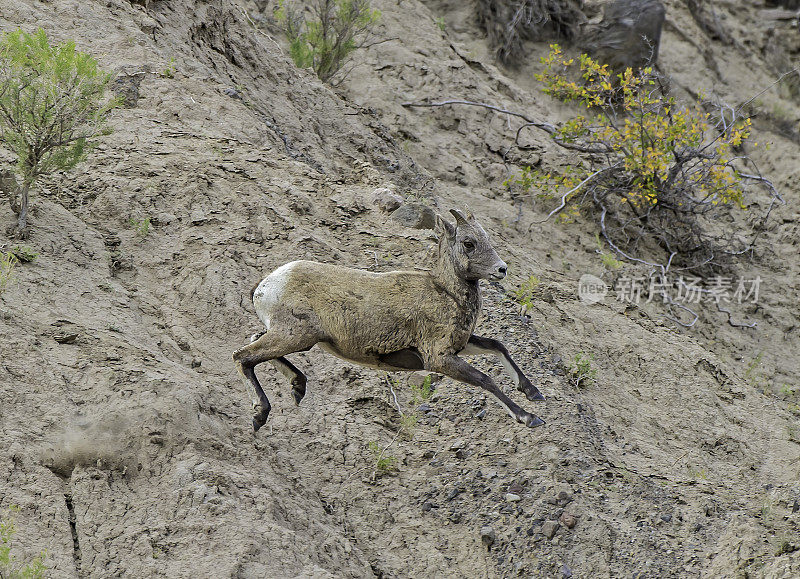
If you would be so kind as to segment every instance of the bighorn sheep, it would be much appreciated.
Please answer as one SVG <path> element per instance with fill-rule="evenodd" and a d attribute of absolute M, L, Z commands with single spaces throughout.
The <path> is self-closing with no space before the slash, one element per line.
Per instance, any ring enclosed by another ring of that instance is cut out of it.
<path fill-rule="evenodd" d="M 465 362 L 458 354 L 496 354 L 518 388 L 532 401 L 545 399 L 515 363 L 502 343 L 496 340 L 473 335 L 481 305 L 479 279 L 499 280 L 505 277 L 507 267 L 492 247 L 487 234 L 473 216 L 450 210 L 456 219 L 456 226 L 437 215 L 438 256 L 432 271 L 399 271 L 377 273 L 309 261 L 294 261 L 281 266 L 261 281 L 252 294 L 255 309 L 266 330 L 254 336 L 250 344 L 233 353 L 235 364 L 253 398 L 253 426 L 256 431 L 266 422 L 271 406 L 254 372 L 255 365 L 269 361 L 291 382 L 293 398 L 299 404 L 306 392 L 306 376 L 284 356 L 296 352 L 306 351 L 318 344 L 326 351 L 346 360 L 369 367 L 390 371 L 426 370 L 440 373 L 491 392 L 515 419 L 530 427 L 540 426 L 544 421 L 521 408 L 500 390 L 491 378 Z"/>

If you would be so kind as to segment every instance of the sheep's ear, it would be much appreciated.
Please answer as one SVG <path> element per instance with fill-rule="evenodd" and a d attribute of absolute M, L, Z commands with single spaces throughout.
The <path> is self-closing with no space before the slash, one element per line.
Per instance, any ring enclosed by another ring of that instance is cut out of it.
<path fill-rule="evenodd" d="M 460 211 L 456 209 L 450 209 L 450 213 L 455 217 L 457 226 L 468 225 L 467 217 Z"/>
<path fill-rule="evenodd" d="M 449 222 L 441 216 L 437 214 L 436 216 L 435 233 L 440 240 L 443 235 L 452 240 L 455 236 L 456 230 L 454 226 Z"/>

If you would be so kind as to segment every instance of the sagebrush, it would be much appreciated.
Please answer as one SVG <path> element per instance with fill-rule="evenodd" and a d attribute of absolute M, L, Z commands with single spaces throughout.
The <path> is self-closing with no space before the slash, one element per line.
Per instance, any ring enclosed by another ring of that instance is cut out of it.
<path fill-rule="evenodd" d="M 329 82 L 341 71 L 353 52 L 367 43 L 374 27 L 380 19 L 380 12 L 371 8 L 369 0 L 316 0 L 299 6 L 290 1 L 282 0 L 276 17 L 282 25 L 290 43 L 290 55 L 297 66 L 301 68 L 312 67 L 322 82 Z M 305 11 L 310 12 L 310 17 L 306 16 Z"/>
<path fill-rule="evenodd" d="M 18 182 L 3 181 L 13 211 L 18 215 L 17 232 L 22 237 L 27 236 L 29 193 L 38 178 L 54 171 L 69 170 L 82 160 L 93 145 L 92 138 L 109 132 L 106 125 L 109 113 L 117 104 L 115 99 L 104 99 L 110 76 L 99 69 L 97 61 L 89 55 L 77 50 L 74 41 L 51 46 L 44 31 L 40 29 L 32 34 L 17 30 L 3 34 L 0 38 L 0 137 L 3 146 L 16 156 L 15 172 Z"/>

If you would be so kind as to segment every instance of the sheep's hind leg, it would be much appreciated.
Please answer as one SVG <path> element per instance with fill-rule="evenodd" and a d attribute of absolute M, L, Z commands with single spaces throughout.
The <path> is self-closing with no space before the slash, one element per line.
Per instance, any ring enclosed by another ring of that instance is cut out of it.
<path fill-rule="evenodd" d="M 280 357 L 269 361 L 278 370 L 289 380 L 292 387 L 292 396 L 298 406 L 306 393 L 306 388 L 307 380 L 305 374 L 284 357 Z"/>
<path fill-rule="evenodd" d="M 450 355 L 434 362 L 426 369 L 442 373 L 461 382 L 481 387 L 494 395 L 513 418 L 531 428 L 545 424 L 542 419 L 524 410 L 515 403 L 503 393 L 489 376 L 481 372 L 463 360 L 454 355 Z"/>
<path fill-rule="evenodd" d="M 254 412 L 253 425 L 254 431 L 258 431 L 266 422 L 271 408 L 269 401 L 255 373 L 255 368 L 258 364 L 269 361 L 278 360 L 276 366 L 280 369 L 285 360 L 284 355 L 294 352 L 303 351 L 311 348 L 317 341 L 316 337 L 304 336 L 296 331 L 283 336 L 272 332 L 266 332 L 248 345 L 238 350 L 232 355 L 237 368 L 252 396 Z M 302 373 L 297 371 L 298 375 L 302 377 Z M 303 392 L 305 386 L 303 375 Z"/>

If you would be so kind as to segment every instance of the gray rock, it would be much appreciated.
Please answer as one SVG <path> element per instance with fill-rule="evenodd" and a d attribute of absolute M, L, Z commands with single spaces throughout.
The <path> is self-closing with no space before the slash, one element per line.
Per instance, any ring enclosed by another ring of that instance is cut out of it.
<path fill-rule="evenodd" d="M 519 502 L 521 499 L 520 495 L 513 493 L 507 493 L 505 496 L 505 500 L 508 502 Z"/>
<path fill-rule="evenodd" d="M 111 89 L 124 108 L 132 108 L 136 107 L 139 97 L 139 86 L 146 73 L 142 71 L 130 71 L 123 69 L 118 72 L 111 85 Z"/>
<path fill-rule="evenodd" d="M 559 520 L 560 524 L 567 528 L 572 529 L 576 524 L 577 520 L 575 516 L 566 512 L 564 512 L 560 515 Z"/>
<path fill-rule="evenodd" d="M 402 226 L 417 229 L 434 229 L 436 214 L 431 208 L 420 203 L 407 203 L 400 207 L 391 214 L 391 218 Z"/>
<path fill-rule="evenodd" d="M 404 201 L 402 197 L 388 188 L 377 188 L 372 193 L 372 203 L 378 207 L 383 213 L 391 213 L 400 208 Z"/>
<path fill-rule="evenodd" d="M 496 533 L 492 526 L 485 526 L 481 528 L 481 539 L 483 543 L 487 548 L 488 551 L 494 543 L 496 539 Z"/>
<path fill-rule="evenodd" d="M 661 0 L 616 0 L 605 7 L 603 21 L 589 29 L 579 43 L 581 48 L 590 54 L 602 64 L 608 64 L 615 72 L 621 72 L 629 67 L 635 70 L 654 64 L 657 60 L 662 27 L 665 19 L 665 10 Z"/>
<path fill-rule="evenodd" d="M 549 539 L 552 539 L 556 532 L 559 527 L 558 521 L 552 520 L 548 520 L 543 523 L 542 527 L 542 531 L 543 535 Z"/>

